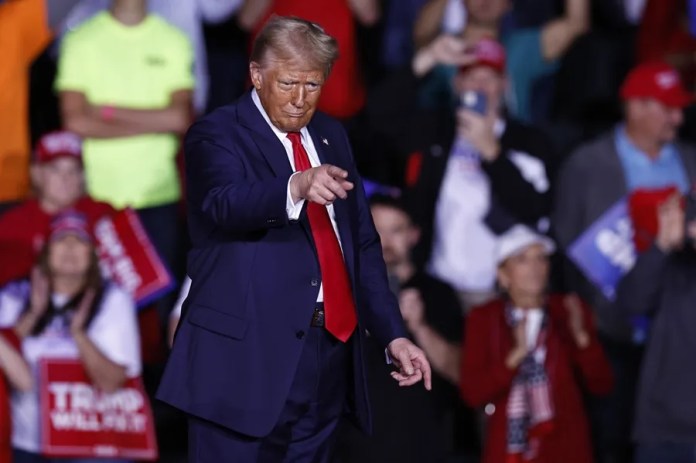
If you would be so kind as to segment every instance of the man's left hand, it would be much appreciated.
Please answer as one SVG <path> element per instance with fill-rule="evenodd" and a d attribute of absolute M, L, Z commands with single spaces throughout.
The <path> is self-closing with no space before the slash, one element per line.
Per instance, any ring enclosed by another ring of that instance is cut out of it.
<path fill-rule="evenodd" d="M 423 351 L 406 338 L 397 338 L 390 343 L 387 349 L 392 360 L 399 370 L 391 373 L 391 376 L 398 381 L 400 386 L 410 386 L 417 383 L 422 379 L 427 390 L 432 390 L 432 376 L 430 364 Z"/>

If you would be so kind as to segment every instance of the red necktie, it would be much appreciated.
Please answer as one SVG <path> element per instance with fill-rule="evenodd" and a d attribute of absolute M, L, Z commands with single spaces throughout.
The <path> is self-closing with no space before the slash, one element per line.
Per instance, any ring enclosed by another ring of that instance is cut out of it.
<path fill-rule="evenodd" d="M 326 207 L 310 201 L 307 206 L 307 213 L 318 255 L 322 279 L 324 300 L 325 322 L 326 329 L 339 340 L 346 342 L 354 331 L 357 324 L 356 313 L 349 279 L 344 262 L 343 255 Z M 287 136 L 292 144 L 296 171 L 303 171 L 312 168 L 306 151 L 301 143 L 301 136 L 299 132 L 290 132 Z"/>

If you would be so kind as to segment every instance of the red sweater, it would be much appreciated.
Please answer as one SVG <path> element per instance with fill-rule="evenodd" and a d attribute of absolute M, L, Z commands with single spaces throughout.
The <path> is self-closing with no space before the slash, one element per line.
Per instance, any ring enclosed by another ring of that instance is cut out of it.
<path fill-rule="evenodd" d="M 0 462 L 7 463 L 12 463 L 11 438 L 12 430 L 11 423 L 10 397 L 7 382 L 3 376 L 0 380 Z M 12 329 L 0 329 L 0 336 L 3 338 L 18 351 L 21 350 L 20 341 Z"/>
<path fill-rule="evenodd" d="M 548 374 L 555 414 L 553 431 L 541 441 L 537 463 L 588 463 L 592 461 L 590 440 L 587 421 L 582 399 L 579 378 L 590 392 L 596 394 L 607 394 L 613 386 L 613 377 L 611 368 L 598 342 L 589 309 L 584 305 L 585 325 L 591 338 L 589 346 L 581 350 L 577 348 L 569 331 L 567 311 L 561 295 L 549 296 L 548 305 L 550 321 L 547 342 L 546 369 Z M 482 463 L 505 463 L 507 458 L 506 443 L 507 420 L 506 409 L 510 388 L 516 372 L 506 367 L 505 360 L 513 345 L 513 336 L 505 318 L 505 301 L 497 300 L 472 310 L 467 319 L 462 365 L 461 393 L 466 402 L 475 407 L 482 407 L 491 402 L 496 408 L 488 418 L 486 439 Z"/>
<path fill-rule="evenodd" d="M 49 232 L 52 215 L 42 210 L 37 199 L 30 199 L 0 215 L 0 287 L 10 281 L 28 276 L 39 252 Z M 83 197 L 72 207 L 85 215 L 91 228 L 97 220 L 115 211 L 109 204 L 95 201 L 87 197 Z"/>

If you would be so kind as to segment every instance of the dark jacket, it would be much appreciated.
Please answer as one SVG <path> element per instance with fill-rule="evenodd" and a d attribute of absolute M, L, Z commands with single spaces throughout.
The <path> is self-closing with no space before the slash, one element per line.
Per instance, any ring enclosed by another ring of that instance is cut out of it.
<path fill-rule="evenodd" d="M 637 442 L 673 442 L 696 443 L 696 371 L 693 367 L 696 356 L 696 253 L 693 249 L 668 255 L 654 246 L 639 256 L 634 267 L 622 280 L 618 288 L 616 303 L 624 314 L 647 314 L 652 317 L 652 321 L 640 378 L 633 435 Z"/>

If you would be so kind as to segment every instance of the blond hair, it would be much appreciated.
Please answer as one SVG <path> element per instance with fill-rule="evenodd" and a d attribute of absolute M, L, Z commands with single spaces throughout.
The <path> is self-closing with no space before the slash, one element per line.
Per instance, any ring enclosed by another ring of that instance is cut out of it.
<path fill-rule="evenodd" d="M 264 26 L 255 39 L 250 56 L 250 60 L 261 65 L 266 64 L 270 53 L 275 59 L 286 60 L 302 59 L 307 61 L 308 65 L 324 70 L 324 77 L 327 78 L 338 55 L 338 44 L 336 39 L 326 33 L 318 24 L 296 17 L 273 16 Z"/>

